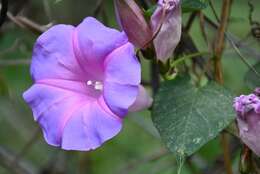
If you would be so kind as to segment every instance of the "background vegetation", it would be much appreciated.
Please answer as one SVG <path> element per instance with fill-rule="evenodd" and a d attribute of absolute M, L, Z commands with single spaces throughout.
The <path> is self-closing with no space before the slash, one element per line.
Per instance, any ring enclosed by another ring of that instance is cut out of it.
<path fill-rule="evenodd" d="M 157 132 L 152 123 L 149 110 L 141 113 L 130 114 L 124 122 L 124 127 L 121 133 L 102 147 L 92 152 L 70 152 L 57 149 L 46 144 L 37 125 L 33 120 L 31 111 L 22 98 L 22 94 L 32 83 L 29 71 L 29 66 L 33 45 L 41 30 L 44 30 L 46 26 L 58 23 L 72 24 L 77 25 L 87 16 L 95 16 L 108 26 L 118 28 L 115 19 L 112 0 L 106 0 L 102 2 L 97 0 L 9 0 L 9 6 L 8 17 L 0 30 L 0 174 L 32 174 L 36 173 L 49 174 L 145 174 L 171 174 L 176 173 L 177 165 L 174 155 L 168 152 L 162 143 Z M 250 8 L 247 0 L 234 0 L 228 29 L 240 50 L 252 66 L 260 61 L 260 40 L 251 34 L 252 26 L 249 21 Z M 224 173 L 223 156 L 218 136 L 201 149 L 194 155 L 187 159 L 182 172 L 184 174 L 192 174 L 201 173 L 216 174 Z M 236 94 L 249 93 L 251 85 L 245 82 L 245 76 L 249 69 L 243 62 L 231 46 L 227 45 L 222 59 L 225 85 Z M 195 19 L 190 29 L 189 34 L 200 52 L 209 51 L 200 28 L 200 18 L 196 15 L 200 12 L 195 12 Z M 236 173 L 238 173 L 238 162 L 240 151 L 240 143 L 236 138 L 231 139 L 232 164 Z M 260 1 L 252 0 L 254 6 L 253 19 L 260 21 Z M 143 77 L 144 81 L 150 81 L 150 64 L 144 60 Z M 207 7 L 202 12 L 212 21 L 217 23 L 211 8 Z M 217 31 L 211 25 L 205 24 L 208 35 L 213 37 Z M 183 25 L 185 26 L 193 12 L 183 13 Z M 214 1 L 213 5 L 219 16 L 222 1 Z M 29 19 L 33 21 L 33 25 L 26 25 L 21 19 Z"/>

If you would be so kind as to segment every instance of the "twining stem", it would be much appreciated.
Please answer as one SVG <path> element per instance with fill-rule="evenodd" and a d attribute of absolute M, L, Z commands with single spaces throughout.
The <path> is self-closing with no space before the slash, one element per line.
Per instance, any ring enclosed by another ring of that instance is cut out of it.
<path fill-rule="evenodd" d="M 215 60 L 214 58 L 215 78 L 216 80 L 219 84 L 223 84 L 224 82 L 223 78 L 222 67 L 221 58 L 224 50 L 225 44 L 225 32 L 227 28 L 228 24 L 228 19 L 229 19 L 232 1 L 233 0 L 223 0 L 222 7 L 221 17 L 219 20 L 220 25 L 218 29 L 218 31 L 215 42 L 214 48 Z M 221 142 L 223 150 L 224 156 L 224 162 L 227 174 L 232 174 L 232 167 L 230 155 L 228 136 L 226 133 L 222 133 L 221 136 Z"/>
<path fill-rule="evenodd" d="M 226 38 L 230 43 L 230 44 L 236 53 L 238 54 L 240 58 L 247 67 L 258 76 L 260 77 L 260 73 L 250 64 L 242 54 L 238 47 L 239 44 L 240 46 L 240 43 L 239 42 L 235 42 L 232 38 L 230 34 L 231 33 L 225 32 L 225 36 Z M 205 22 L 206 22 L 211 26 L 216 29 L 219 27 L 219 24 L 214 22 L 206 16 L 204 16 L 205 18 Z M 212 11 L 216 11 L 215 10 L 212 6 Z M 215 16 L 217 19 L 219 22 L 218 16 Z M 250 50 L 252 49 L 246 51 L 252 51 L 254 52 L 254 50 Z M 257 53 L 253 53 L 256 54 L 258 54 Z M 259 55 L 255 55 L 257 56 Z"/>
<path fill-rule="evenodd" d="M 41 129 L 38 127 L 33 133 L 31 137 L 27 143 L 23 146 L 21 150 L 15 157 L 13 161 L 13 165 L 17 165 L 17 164 L 22 157 L 28 152 L 37 141 L 39 138 L 39 134 L 40 136 Z"/>
<path fill-rule="evenodd" d="M 231 159 L 230 154 L 229 143 L 228 134 L 224 132 L 221 135 L 221 144 L 223 149 L 224 161 L 225 166 L 226 170 L 226 173 L 229 174 L 233 174 L 232 167 Z"/>
<path fill-rule="evenodd" d="M 197 14 L 199 18 L 200 29 L 202 34 L 202 36 L 208 47 L 209 50 L 210 48 L 210 43 L 208 37 L 206 33 L 205 22 L 204 14 L 203 14 L 200 10 Z"/>
<path fill-rule="evenodd" d="M 252 72 L 254 72 L 260 79 L 260 74 L 249 62 L 248 63 L 246 59 L 242 54 L 236 45 L 233 41 L 234 40 L 230 39 L 230 38 L 226 33 L 227 38 L 229 41 L 231 45 L 239 56 L 240 56 L 241 59 L 244 63 L 245 64 L 249 67 L 249 70 L 250 68 Z"/>
<path fill-rule="evenodd" d="M 170 64 L 171 67 L 175 67 L 179 64 L 186 60 L 198 57 L 199 56 L 205 55 L 209 55 L 211 53 L 207 52 L 197 52 L 199 53 L 195 53 L 187 55 L 186 55 L 174 61 Z"/>
<path fill-rule="evenodd" d="M 224 50 L 225 44 L 225 32 L 228 24 L 229 14 L 230 16 L 231 2 L 233 0 L 223 0 L 222 11 L 221 15 L 220 24 L 217 35 L 215 43 L 214 51 L 215 55 L 215 78 L 218 83 L 222 84 L 224 83 L 223 78 L 222 68 L 221 59 Z"/>

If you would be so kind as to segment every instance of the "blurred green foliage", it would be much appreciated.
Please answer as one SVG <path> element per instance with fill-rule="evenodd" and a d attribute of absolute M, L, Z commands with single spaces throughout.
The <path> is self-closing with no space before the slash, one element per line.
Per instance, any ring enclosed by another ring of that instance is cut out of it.
<path fill-rule="evenodd" d="M 164 154 L 161 158 L 155 159 L 149 157 L 165 149 L 160 140 L 156 135 L 156 130 L 152 125 L 149 112 L 142 112 L 135 115 L 129 115 L 124 122 L 124 127 L 121 133 L 115 138 L 108 142 L 102 147 L 92 152 L 66 152 L 47 145 L 40 134 L 37 139 L 24 154 L 21 159 L 39 170 L 48 169 L 54 167 L 59 173 L 78 174 L 120 174 L 124 173 L 135 174 L 171 174 L 176 173 L 176 168 L 175 157 L 171 154 Z M 20 153 L 32 138 L 38 129 L 38 125 L 33 121 L 32 113 L 22 99 L 22 94 L 32 83 L 29 70 L 29 65 L 4 66 L 0 63 L 0 146 L 5 148 L 16 154 Z M 15 14 L 19 11 L 23 15 L 41 24 L 55 23 L 78 24 L 85 17 L 93 14 L 96 9 L 97 0 L 64 0 L 60 1 L 50 0 L 22 0 L 16 1 L 14 0 L 10 2 L 10 10 Z M 2 28 L 0 35 L 0 62 L 15 60 L 30 60 L 33 44 L 38 35 L 14 25 L 11 21 L 7 21 Z M 244 77 L 248 69 L 231 47 L 227 44 L 227 48 L 224 54 L 223 63 L 225 87 L 230 88 L 236 95 L 251 92 L 244 82 Z M 254 37 L 247 37 L 251 29 L 248 20 L 248 13 L 249 9 L 245 0 L 236 0 L 233 3 L 229 32 L 246 41 L 250 47 L 259 51 L 260 44 Z M 216 138 L 201 149 L 197 155 L 192 158 L 195 168 L 191 163 L 186 163 L 182 172 L 184 174 L 191 174 L 198 168 L 203 169 L 214 164 L 216 159 L 221 155 L 221 150 L 218 138 Z M 113 27 L 117 27 L 114 13 L 112 0 L 104 1 L 103 10 L 97 17 L 107 25 Z M 207 45 L 204 41 L 199 26 L 199 20 L 196 19 L 190 31 L 193 40 L 200 51 L 207 51 Z M 149 65 L 147 61 L 143 61 L 143 78 L 149 81 Z M 260 59 L 248 54 L 245 56 L 251 64 L 255 64 Z M 0 161 L 0 174 L 12 174 L 9 169 L 1 166 L 4 161 Z M 215 31 L 211 28 L 207 27 L 207 32 L 213 40 Z M 213 13 L 207 8 L 203 11 L 214 21 Z M 221 1 L 213 1 L 219 13 L 221 6 Z M 254 18 L 259 19 L 260 13 L 259 9 L 254 12 Z M 253 1 L 257 10 L 260 6 L 260 1 L 254 0 Z M 187 23 L 189 13 L 185 13 L 183 23 Z M 44 1 L 49 5 L 44 7 Z M 234 160 L 234 167 L 238 162 Z M 237 151 L 234 156 L 238 156 Z"/>

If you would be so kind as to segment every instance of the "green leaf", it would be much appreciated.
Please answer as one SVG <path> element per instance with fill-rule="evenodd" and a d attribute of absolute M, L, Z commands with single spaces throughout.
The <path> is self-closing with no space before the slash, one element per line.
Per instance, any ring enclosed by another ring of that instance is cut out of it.
<path fill-rule="evenodd" d="M 157 5 L 154 5 L 152 6 L 148 9 L 144 11 L 144 15 L 147 19 L 151 19 L 150 18 L 153 14 L 157 7 Z"/>
<path fill-rule="evenodd" d="M 189 12 L 194 11 L 201 10 L 207 7 L 208 5 L 208 0 L 182 0 L 182 8 L 183 12 Z"/>
<path fill-rule="evenodd" d="M 260 87 L 260 78 L 251 68 L 246 74 L 245 79 L 247 86 L 253 90 L 254 89 L 257 87 Z M 259 74 L 260 72 L 260 62 L 255 65 L 253 67 Z"/>
<path fill-rule="evenodd" d="M 195 88 L 190 82 L 189 78 L 185 77 L 179 77 L 175 79 L 177 80 L 167 81 L 162 84 L 155 98 L 155 100 L 152 115 L 153 122 L 160 134 L 163 141 L 170 150 L 180 156 L 188 156 L 194 153 L 204 145 L 214 138 L 226 127 L 233 121 L 235 114 L 232 107 L 233 95 L 227 90 L 214 82 L 210 82 L 207 86 L 200 88 Z"/>

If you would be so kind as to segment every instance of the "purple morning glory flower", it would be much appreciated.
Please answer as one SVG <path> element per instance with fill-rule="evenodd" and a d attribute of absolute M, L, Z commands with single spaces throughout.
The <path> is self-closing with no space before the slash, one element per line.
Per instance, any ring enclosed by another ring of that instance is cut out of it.
<path fill-rule="evenodd" d="M 165 62 L 171 57 L 174 50 L 178 44 L 180 40 L 181 34 L 181 8 L 180 1 L 178 0 L 159 0 L 158 2 L 158 6 L 151 18 L 151 25 L 153 32 L 157 34 L 157 35 L 153 41 L 156 52 L 157 58 L 163 62 Z"/>
<path fill-rule="evenodd" d="M 237 113 L 237 120 L 241 139 L 247 146 L 259 156 L 260 156 L 260 100 L 259 96 L 258 96 L 254 94 L 249 94 L 251 95 L 241 95 L 240 97 L 236 97 L 234 101 L 234 107 Z M 260 89 L 256 90 L 256 93 L 260 91 L 258 90 Z"/>
<path fill-rule="evenodd" d="M 151 100 L 141 85 L 140 87 L 141 73 L 140 63 L 135 56 L 134 48 L 132 44 L 128 42 L 126 35 L 122 32 L 106 27 L 95 19 L 91 17 L 87 17 L 81 24 L 76 27 L 68 25 L 56 25 L 41 35 L 36 42 L 33 53 L 31 68 L 31 74 L 35 84 L 23 94 L 24 99 L 30 106 L 33 112 L 34 118 L 40 125 L 43 131 L 44 137 L 48 144 L 60 147 L 66 150 L 89 150 L 94 149 L 102 145 L 106 141 L 118 134 L 122 126 L 122 120 L 130 110 L 136 111 L 147 107 L 151 104 Z"/>

